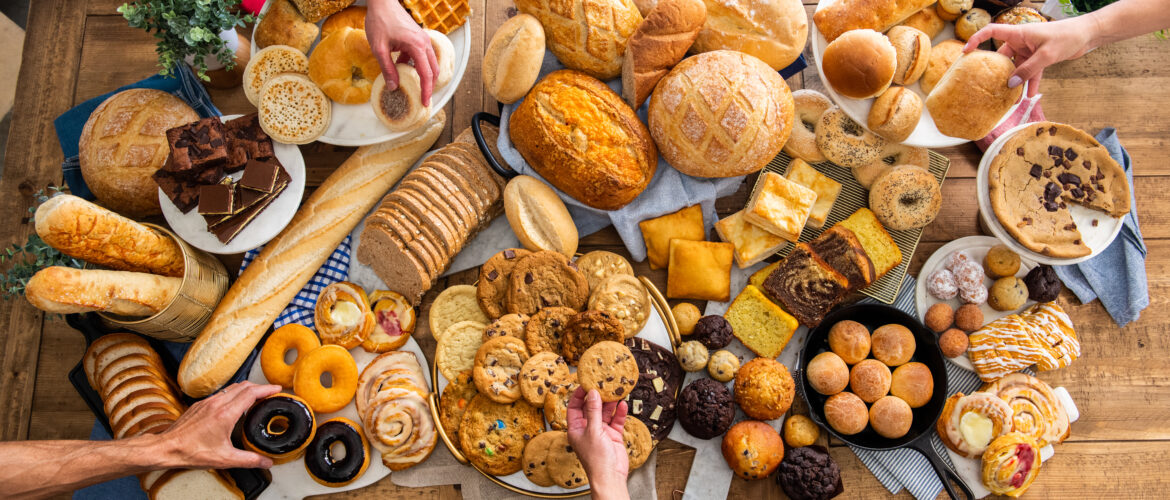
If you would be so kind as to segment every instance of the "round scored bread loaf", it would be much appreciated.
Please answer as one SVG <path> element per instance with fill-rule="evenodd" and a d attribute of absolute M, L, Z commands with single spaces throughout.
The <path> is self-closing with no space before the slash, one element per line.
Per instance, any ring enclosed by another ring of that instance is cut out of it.
<path fill-rule="evenodd" d="M 783 69 L 796 60 L 804 49 L 808 35 L 808 17 L 800 0 L 704 0 L 707 7 L 707 19 L 692 47 L 693 52 L 705 52 L 724 49 L 740 51 L 759 58 L 775 70 Z"/>
<path fill-rule="evenodd" d="M 846 32 L 827 45 L 822 56 L 822 74 L 829 85 L 841 95 L 855 99 L 866 99 L 876 97 L 886 90 L 892 82 L 897 68 L 897 59 L 896 50 L 885 35 L 869 29 L 860 29 Z"/>
<path fill-rule="evenodd" d="M 549 74 L 536 84 L 514 112 L 509 122 L 510 134 L 514 145 L 528 164 L 546 181 L 585 205 L 602 210 L 615 210 L 626 205 L 640 194 L 651 180 L 656 169 L 658 152 L 649 132 L 630 107 L 604 83 L 583 73 L 572 70 L 561 70 Z"/>
<path fill-rule="evenodd" d="M 972 140 L 981 139 L 991 132 L 1001 119 L 1022 96 L 1024 86 L 1009 88 L 1006 83 L 1016 68 L 1010 57 L 995 52 L 979 50 L 960 56 L 950 67 L 927 97 L 926 106 L 932 116 L 939 131 L 949 136 Z"/>
<path fill-rule="evenodd" d="M 536 17 L 542 25 L 547 41 L 547 47 L 567 68 L 577 70 L 602 80 L 608 80 L 620 75 L 623 57 L 628 40 L 643 19 L 633 0 L 516 0 L 516 7 L 522 12 Z"/>
<path fill-rule="evenodd" d="M 660 82 L 651 96 L 648 114 L 650 130 L 665 160 L 682 173 L 699 177 L 733 177 L 758 171 L 779 152 L 788 139 L 794 123 L 794 101 L 788 86 L 775 70 L 756 57 L 736 51 L 720 50 L 700 54 L 683 60 Z"/>
<path fill-rule="evenodd" d="M 505 21 L 493 35 L 482 59 L 482 76 L 485 88 L 489 93 L 499 101 L 506 104 L 519 100 L 530 90 L 537 80 L 545 51 L 545 33 L 538 19 L 528 14 L 521 13 Z"/>

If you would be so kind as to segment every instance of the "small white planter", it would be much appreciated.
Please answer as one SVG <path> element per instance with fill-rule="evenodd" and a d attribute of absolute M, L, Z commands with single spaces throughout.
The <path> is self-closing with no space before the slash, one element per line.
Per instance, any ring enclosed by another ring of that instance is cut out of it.
<path fill-rule="evenodd" d="M 234 53 L 239 49 L 240 42 L 238 32 L 234 28 L 219 32 L 219 37 L 226 42 L 226 47 Z M 221 63 L 215 54 L 207 54 L 203 59 L 208 71 L 222 69 L 225 65 Z M 186 63 L 193 68 L 195 67 L 195 55 L 188 55 L 185 59 Z"/>

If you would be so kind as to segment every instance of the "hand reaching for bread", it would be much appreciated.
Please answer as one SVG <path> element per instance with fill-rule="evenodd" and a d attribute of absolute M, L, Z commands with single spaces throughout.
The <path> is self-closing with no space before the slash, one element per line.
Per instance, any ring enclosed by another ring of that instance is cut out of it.
<path fill-rule="evenodd" d="M 1034 23 L 1017 25 L 990 24 L 972 35 L 964 48 L 964 52 L 972 52 L 983 42 L 993 38 L 1004 42 L 997 51 L 1013 59 L 1016 64 L 1016 69 L 1008 81 L 1008 86 L 1014 88 L 1026 81 L 1028 82 L 1027 97 L 1033 97 L 1038 93 L 1040 80 L 1046 67 L 1061 61 L 1078 58 L 1090 49 L 1091 32 L 1084 30 L 1070 29 L 1058 23 Z"/>
<path fill-rule="evenodd" d="M 412 18 L 398 1 L 390 0 L 369 0 L 366 22 L 366 34 L 371 47 L 381 66 L 387 87 L 391 90 L 397 89 L 399 82 L 395 62 L 407 63 L 412 61 L 419 77 L 421 90 L 421 99 L 424 106 L 429 108 L 431 96 L 435 86 L 435 78 L 439 71 L 439 64 L 430 37 Z M 396 62 L 393 56 L 395 52 L 400 53 Z"/>

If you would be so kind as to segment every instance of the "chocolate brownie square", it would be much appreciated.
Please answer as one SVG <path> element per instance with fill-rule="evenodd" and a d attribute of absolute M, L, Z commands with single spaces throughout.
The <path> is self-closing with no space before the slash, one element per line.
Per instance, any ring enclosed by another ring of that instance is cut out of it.
<path fill-rule="evenodd" d="M 275 160 L 273 144 L 270 138 L 259 125 L 258 116 L 255 112 L 229 121 L 224 124 L 228 140 L 228 159 L 225 165 L 226 173 L 232 173 L 244 168 L 249 160 Z"/>
<path fill-rule="evenodd" d="M 176 178 L 170 173 L 162 169 L 153 174 L 153 178 L 158 186 L 180 211 L 185 213 L 197 207 L 199 190 L 197 185 Z"/>
<path fill-rule="evenodd" d="M 228 157 L 227 141 L 223 124 L 217 117 L 211 117 L 170 129 L 166 133 L 171 149 L 170 159 L 165 168 L 180 176 L 193 177 L 201 174 L 208 168 L 223 166 Z"/>

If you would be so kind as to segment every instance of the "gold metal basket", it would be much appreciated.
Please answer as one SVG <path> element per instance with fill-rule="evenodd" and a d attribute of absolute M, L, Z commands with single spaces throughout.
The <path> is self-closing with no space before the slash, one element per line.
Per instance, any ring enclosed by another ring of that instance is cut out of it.
<path fill-rule="evenodd" d="M 219 301 L 227 291 L 229 283 L 228 276 L 221 262 L 210 254 L 191 247 L 166 228 L 153 224 L 143 223 L 151 228 L 164 234 L 179 243 L 184 259 L 184 274 L 179 290 L 163 310 L 147 318 L 131 318 L 105 313 L 97 313 L 108 327 L 128 329 L 163 340 L 177 342 L 192 342 L 205 326 Z"/>

